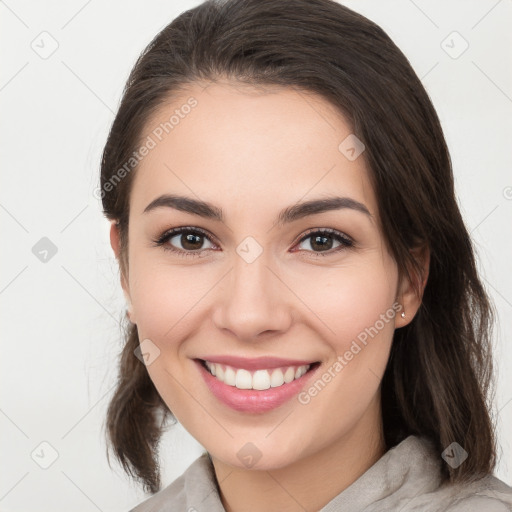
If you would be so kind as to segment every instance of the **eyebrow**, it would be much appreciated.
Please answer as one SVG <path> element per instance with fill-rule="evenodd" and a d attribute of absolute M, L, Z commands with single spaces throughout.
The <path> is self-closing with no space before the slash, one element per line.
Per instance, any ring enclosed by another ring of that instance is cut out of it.
<path fill-rule="evenodd" d="M 326 197 L 328 198 L 317 199 L 299 203 L 286 208 L 279 213 L 277 223 L 279 225 L 283 225 L 308 216 L 334 210 L 349 209 L 363 213 L 371 218 L 372 216 L 367 207 L 360 202 L 348 197 Z M 205 218 L 223 222 L 224 221 L 222 209 L 210 203 L 182 196 L 165 194 L 158 197 L 146 206 L 143 213 L 147 213 L 158 208 L 170 208 L 196 215 Z"/>

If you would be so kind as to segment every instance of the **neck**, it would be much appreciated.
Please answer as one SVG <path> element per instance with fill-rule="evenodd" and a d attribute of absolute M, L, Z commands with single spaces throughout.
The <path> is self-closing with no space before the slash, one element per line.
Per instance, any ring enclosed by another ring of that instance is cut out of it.
<path fill-rule="evenodd" d="M 350 432 L 311 455 L 299 459 L 285 467 L 269 470 L 250 470 L 237 468 L 226 464 L 212 456 L 216 477 L 219 484 L 221 500 L 226 512 L 266 512 L 270 510 L 278 510 L 282 512 L 303 512 L 307 510 L 319 510 L 354 482 L 380 458 L 386 451 L 382 427 L 382 419 L 380 415 L 380 408 L 370 407 L 365 415 Z"/>

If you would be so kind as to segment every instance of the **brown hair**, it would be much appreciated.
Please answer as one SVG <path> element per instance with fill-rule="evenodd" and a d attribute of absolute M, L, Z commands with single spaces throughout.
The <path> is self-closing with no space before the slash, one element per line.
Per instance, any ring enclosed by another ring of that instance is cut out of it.
<path fill-rule="evenodd" d="M 395 331 L 391 353 L 382 383 L 382 409 L 386 447 L 393 447 L 409 435 L 425 436 L 433 441 L 439 454 L 455 440 L 469 452 L 469 458 L 456 469 L 443 465 L 443 479 L 458 482 L 492 472 L 495 464 L 495 434 L 489 413 L 492 378 L 491 337 L 493 310 L 477 273 L 472 244 L 456 202 L 451 162 L 439 119 L 428 96 L 406 57 L 378 25 L 332 0 L 209 0 L 181 14 L 158 34 L 139 57 L 127 81 L 123 97 L 104 149 L 101 167 L 101 186 L 104 215 L 119 224 L 121 245 L 120 269 L 126 276 L 130 188 L 136 168 L 110 187 L 117 172 L 131 157 L 150 115 L 168 98 L 193 82 L 213 82 L 222 77 L 254 85 L 278 85 L 316 93 L 334 105 L 342 113 L 366 148 L 364 156 L 375 190 L 385 239 L 403 275 L 411 276 L 420 271 L 410 250 L 422 242 L 430 249 L 430 272 L 419 311 L 409 325 Z M 121 356 L 118 383 L 107 412 L 107 434 L 110 447 L 126 471 L 152 493 L 161 488 L 157 446 L 167 418 L 174 418 L 155 388 L 144 365 L 133 354 L 139 343 L 136 325 L 127 325 L 126 342 Z"/>

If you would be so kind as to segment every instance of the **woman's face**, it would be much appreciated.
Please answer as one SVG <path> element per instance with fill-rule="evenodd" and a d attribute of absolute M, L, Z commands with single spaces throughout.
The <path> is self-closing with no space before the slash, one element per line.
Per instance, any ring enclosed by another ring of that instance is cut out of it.
<path fill-rule="evenodd" d="M 374 193 L 361 149 L 343 118 L 322 97 L 286 88 L 259 90 L 226 82 L 202 87 L 197 84 L 158 110 L 147 126 L 142 139 L 149 149 L 136 170 L 130 199 L 128 277 L 122 284 L 131 301 L 131 320 L 136 323 L 149 374 L 162 398 L 179 421 L 214 457 L 235 467 L 280 468 L 326 449 L 363 439 L 380 429 L 380 381 L 387 362 L 394 329 L 406 322 L 397 315 L 399 291 L 397 268 L 383 241 Z M 300 206 L 312 201 L 337 199 L 343 198 L 329 209 Z M 188 198 L 187 207 L 173 207 L 165 195 Z M 188 228 L 190 232 L 161 238 L 172 228 Z M 216 361 L 214 378 L 200 360 Z M 305 365 L 310 370 L 301 377 L 297 367 Z"/>

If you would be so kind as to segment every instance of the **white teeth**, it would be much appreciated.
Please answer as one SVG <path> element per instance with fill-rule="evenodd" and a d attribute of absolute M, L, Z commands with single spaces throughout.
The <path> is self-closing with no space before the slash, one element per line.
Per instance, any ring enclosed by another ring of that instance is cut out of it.
<path fill-rule="evenodd" d="M 303 366 L 299 367 L 298 367 L 295 373 L 295 379 L 299 378 L 306 373 L 307 369 L 306 371 Z"/>
<path fill-rule="evenodd" d="M 231 386 L 236 386 L 236 374 L 234 369 L 228 366 L 225 371 L 224 378 L 224 383 Z"/>
<path fill-rule="evenodd" d="M 252 380 L 252 388 L 258 390 L 263 390 L 271 388 L 271 382 L 269 372 L 266 370 L 259 370 L 254 373 Z"/>
<path fill-rule="evenodd" d="M 288 383 L 294 380 L 295 376 L 295 371 L 293 367 L 289 367 L 284 374 L 284 382 L 287 383 Z"/>
<path fill-rule="evenodd" d="M 274 370 L 272 373 L 270 381 L 271 387 L 278 387 L 284 384 L 284 378 L 283 373 L 280 369 L 278 370 Z"/>
<path fill-rule="evenodd" d="M 240 389 L 252 389 L 252 380 L 251 373 L 248 371 L 244 369 L 240 369 L 236 371 L 236 373 L 235 386 Z"/>
<path fill-rule="evenodd" d="M 238 369 L 225 365 L 205 361 L 205 365 L 213 376 L 228 385 L 242 389 L 266 390 L 272 387 L 279 387 L 303 376 L 309 369 L 311 365 L 305 365 L 297 367 L 290 367 L 267 370 L 265 369 L 258 370 L 253 373 L 245 369 Z"/>

